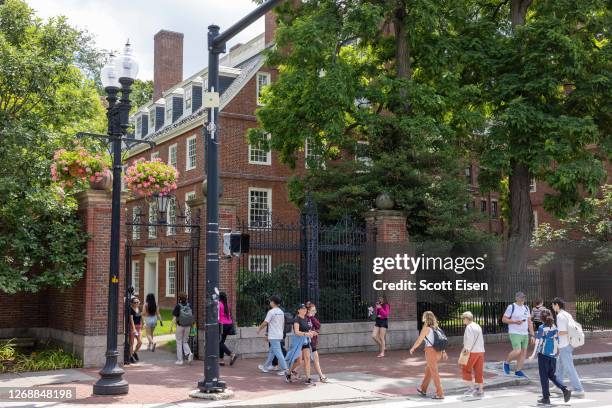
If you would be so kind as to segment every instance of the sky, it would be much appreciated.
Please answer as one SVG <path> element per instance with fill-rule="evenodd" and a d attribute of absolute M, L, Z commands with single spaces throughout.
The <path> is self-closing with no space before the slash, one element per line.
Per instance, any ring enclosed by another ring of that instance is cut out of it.
<path fill-rule="evenodd" d="M 153 37 L 161 28 L 184 33 L 184 46 L 183 79 L 207 66 L 206 36 L 208 24 L 217 24 L 223 29 L 228 27 L 257 6 L 252 0 L 25 0 L 40 18 L 47 18 L 64 14 L 72 25 L 84 29 L 93 34 L 98 48 L 106 50 L 121 50 L 128 37 L 133 47 L 135 56 L 139 64 L 139 71 L 137 78 L 145 80 L 153 78 Z M 228 48 L 237 43 L 244 43 L 264 31 L 264 23 L 262 17 L 227 44 Z"/>

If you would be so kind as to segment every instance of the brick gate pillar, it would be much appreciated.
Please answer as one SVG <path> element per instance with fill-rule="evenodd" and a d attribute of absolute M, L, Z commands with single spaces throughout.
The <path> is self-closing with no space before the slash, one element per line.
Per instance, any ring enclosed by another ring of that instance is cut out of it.
<path fill-rule="evenodd" d="M 108 298 L 108 283 L 110 255 L 111 192 L 96 190 L 87 190 L 77 195 L 79 217 L 82 221 L 83 229 L 89 236 L 86 245 L 87 258 L 83 278 L 73 287 L 62 290 L 52 290 L 49 294 L 49 307 L 53 310 L 49 315 L 49 337 L 63 344 L 66 349 L 74 352 L 82 359 L 85 367 L 101 367 L 105 362 Z M 125 249 L 124 220 L 125 214 L 121 211 L 120 255 L 119 314 L 118 329 L 119 337 L 118 344 L 119 356 L 123 356 L 123 340 L 124 282 L 125 276 L 124 263 Z M 122 196 L 122 205 L 126 202 Z"/>
<path fill-rule="evenodd" d="M 232 309 L 232 315 L 236 316 L 236 311 L 238 264 L 238 259 L 234 257 L 230 258 L 223 256 L 223 233 L 233 230 L 237 227 L 236 204 L 233 200 L 221 199 L 219 205 L 219 226 L 220 230 L 219 247 L 218 253 L 220 254 L 219 273 L 220 277 L 219 286 L 219 290 L 227 293 L 229 302 Z M 205 318 L 205 310 L 206 268 L 206 198 L 199 198 L 199 197 L 186 202 L 193 213 L 200 211 L 200 245 L 198 259 L 199 271 L 198 269 L 197 291 L 194 298 L 197 299 L 197 311 L 199 350 L 204 350 L 204 346 L 205 334 L 203 329 Z"/>
<path fill-rule="evenodd" d="M 386 270 L 381 274 L 373 274 L 373 262 L 375 258 L 395 258 L 398 254 L 402 255 L 406 253 L 410 254 L 409 240 L 406 225 L 406 215 L 403 211 L 380 209 L 373 209 L 364 215 L 368 231 L 376 231 L 368 234 L 369 240 L 368 244 L 370 255 L 364 273 L 371 275 L 364 282 L 368 285 L 374 285 L 374 281 L 379 280 L 383 282 L 398 282 L 404 279 L 415 280 L 415 276 L 403 270 Z M 389 322 L 389 332 L 387 341 L 390 348 L 404 347 L 417 336 L 417 325 L 416 321 L 417 315 L 416 292 L 405 290 L 387 290 L 374 292 L 384 295 L 391 307 Z"/>

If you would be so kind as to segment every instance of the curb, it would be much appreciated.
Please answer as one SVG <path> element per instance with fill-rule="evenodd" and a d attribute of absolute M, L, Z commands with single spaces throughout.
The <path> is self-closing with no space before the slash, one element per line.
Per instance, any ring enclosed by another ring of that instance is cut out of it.
<path fill-rule="evenodd" d="M 379 397 L 373 397 L 351 398 L 339 400 L 329 400 L 309 402 L 302 402 L 270 403 L 261 404 L 245 403 L 245 401 L 236 401 L 236 403 L 232 403 L 231 401 L 224 401 L 223 405 L 218 405 L 215 403 L 205 405 L 208 407 L 246 408 L 255 408 L 259 407 L 272 408 L 312 408 L 324 406 L 354 404 L 380 401 L 387 399 L 381 396 Z"/>

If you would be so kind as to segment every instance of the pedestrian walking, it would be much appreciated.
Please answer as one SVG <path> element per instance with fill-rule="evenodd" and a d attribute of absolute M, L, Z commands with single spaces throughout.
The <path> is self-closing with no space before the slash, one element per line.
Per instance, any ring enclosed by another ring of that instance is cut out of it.
<path fill-rule="evenodd" d="M 379 353 L 377 357 L 381 358 L 385 356 L 386 340 L 386 334 L 388 327 L 388 320 L 390 312 L 390 307 L 385 298 L 381 296 L 377 300 L 372 312 L 375 317 L 375 325 L 372 333 L 372 337 L 379 347 Z"/>
<path fill-rule="evenodd" d="M 269 304 L 271 308 L 268 312 L 264 320 L 257 329 L 258 334 L 266 327 L 268 331 L 269 352 L 266 361 L 257 367 L 263 372 L 269 372 L 274 357 L 276 357 L 287 382 L 291 382 L 291 375 L 284 355 L 281 349 L 281 342 L 284 336 L 285 316 L 284 312 L 280 308 L 281 300 L 279 296 L 274 295 L 269 298 Z"/>
<path fill-rule="evenodd" d="M 559 343 L 559 357 L 556 369 L 556 377 L 562 383 L 564 382 L 566 375 L 569 379 L 572 387 L 572 395 L 579 398 L 584 397 L 585 393 L 579 376 L 573 362 L 573 352 L 574 348 L 570 343 L 569 333 L 570 327 L 575 325 L 573 317 L 565 309 L 565 304 L 563 300 L 557 297 L 552 302 L 552 307 L 556 315 L 556 325 L 558 329 Z"/>
<path fill-rule="evenodd" d="M 142 316 L 139 305 L 141 304 L 138 298 L 134 297 L 131 301 L 129 313 L 130 335 L 130 363 L 134 363 L 139 361 L 138 351 L 142 345 L 141 333 L 142 329 Z"/>
<path fill-rule="evenodd" d="M 536 333 L 540 326 L 543 322 L 541 315 L 544 312 L 549 310 L 543 305 L 543 300 L 541 299 L 536 299 L 535 304 L 535 305 L 532 309 L 531 313 L 531 317 L 534 327 L 534 333 L 535 331 Z"/>
<path fill-rule="evenodd" d="M 537 353 L 538 359 L 538 366 L 542 392 L 542 398 L 538 399 L 538 404 L 550 404 L 549 380 L 562 391 L 565 403 L 569 401 L 571 397 L 571 391 L 560 382 L 555 375 L 559 342 L 558 329 L 554 324 L 554 320 L 550 312 L 544 311 L 540 316 L 543 321 L 536 334 L 536 344 L 533 353 L 529 359 L 533 359 Z"/>
<path fill-rule="evenodd" d="M 218 318 L 220 337 L 220 357 L 219 366 L 225 366 L 224 357 L 226 355 L 230 357 L 229 365 L 233 366 L 238 356 L 228 348 L 228 347 L 225 343 L 228 335 L 235 335 L 236 331 L 231 314 L 231 308 L 228 303 L 227 298 L 227 294 L 224 292 L 219 292 L 219 308 L 218 310 L 219 314 Z"/>
<path fill-rule="evenodd" d="M 310 329 L 308 320 L 306 316 L 307 309 L 305 304 L 301 304 L 297 310 L 293 325 L 293 336 L 290 347 L 286 358 L 288 365 L 290 365 L 288 381 L 291 381 L 291 376 L 296 368 L 303 363 L 306 378 L 304 385 L 314 385 L 310 377 L 311 371 L 311 361 L 312 357 L 311 348 L 311 339 L 317 334 Z"/>
<path fill-rule="evenodd" d="M 172 327 L 175 326 L 176 330 L 175 336 L 176 340 L 176 355 L 177 359 L 175 363 L 177 365 L 183 365 L 185 356 L 187 357 L 187 362 L 191 363 L 194 357 L 189 346 L 188 342 L 191 325 L 195 322 L 192 310 L 187 297 L 186 293 L 182 292 L 177 297 L 178 301 L 174 308 L 172 313 L 173 317 L 170 332 L 172 332 Z"/>
<path fill-rule="evenodd" d="M 426 363 L 423 381 L 417 391 L 421 396 L 427 396 L 427 391 L 430 381 L 433 380 L 435 386 L 436 392 L 432 399 L 444 399 L 444 394 L 439 374 L 438 365 L 439 361 L 448 359 L 445 349 L 446 342 L 443 341 L 446 337 L 439 327 L 437 319 L 433 312 L 429 311 L 424 311 L 422 318 L 423 327 L 417 339 L 410 350 L 411 356 L 421 344 L 425 341 L 425 355 Z"/>
<path fill-rule="evenodd" d="M 484 369 L 485 353 L 484 340 L 481 326 L 474 321 L 474 316 L 470 311 L 466 311 L 462 315 L 463 322 L 466 326 L 463 339 L 463 348 L 459 359 L 459 363 L 462 368 L 462 379 L 468 383 L 468 390 L 463 394 L 466 396 L 476 397 L 480 398 L 484 396 Z"/>
<path fill-rule="evenodd" d="M 529 308 L 525 303 L 526 295 L 520 291 L 515 294 L 515 302 L 507 307 L 502 318 L 502 322 L 508 325 L 508 331 L 512 349 L 503 363 L 503 370 L 506 375 L 510 375 L 510 363 L 516 359 L 516 364 L 515 377 L 528 379 L 526 374 L 522 371 L 526 356 L 527 350 L 529 344 L 535 344 L 534 331 Z"/>
<path fill-rule="evenodd" d="M 144 319 L 146 336 L 148 341 L 147 350 L 154 352 L 156 348 L 156 344 L 154 340 L 154 332 L 158 322 L 163 326 L 163 322 L 158 308 L 156 302 L 155 296 L 152 292 L 146 295 L 146 299 L 143 310 Z"/>
<path fill-rule="evenodd" d="M 317 312 L 316 305 L 311 302 L 307 302 L 308 311 L 307 314 L 307 318 L 309 322 L 310 330 L 316 334 L 311 338 L 311 348 L 315 370 L 319 376 L 320 382 L 325 383 L 329 381 L 322 372 L 318 350 L 318 340 L 320 332 L 321 324 L 317 317 L 316 318 Z"/>

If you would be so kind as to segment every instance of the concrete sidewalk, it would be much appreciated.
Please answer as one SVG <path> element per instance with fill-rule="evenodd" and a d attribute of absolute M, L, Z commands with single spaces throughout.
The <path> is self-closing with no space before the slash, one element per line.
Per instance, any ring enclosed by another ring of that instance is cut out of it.
<path fill-rule="evenodd" d="M 174 366 L 174 352 L 158 346 L 156 353 L 140 351 L 141 363 L 125 367 L 125 377 L 130 384 L 129 395 L 114 397 L 98 397 L 91 394 L 91 386 L 98 377 L 96 369 L 65 370 L 71 374 L 62 373 L 66 381 L 61 384 L 77 387 L 77 404 L 71 403 L 71 407 L 81 404 L 107 406 L 111 404 L 127 404 L 141 407 L 163 403 L 167 406 L 254 407 L 303 407 L 373 401 L 396 397 L 416 395 L 416 388 L 422 379 L 424 363 L 423 353 L 419 352 L 412 356 L 405 350 L 391 351 L 383 358 L 376 358 L 376 353 L 345 353 L 321 355 L 321 365 L 330 382 L 326 384 L 317 382 L 315 386 L 307 386 L 300 382 L 286 384 L 283 377 L 270 373 L 262 373 L 256 368 L 261 359 L 239 359 L 233 367 L 221 367 L 221 375 L 234 393 L 233 400 L 213 402 L 190 399 L 189 394 L 203 376 L 203 363 L 199 360 L 188 366 Z M 525 381 L 501 375 L 501 362 L 509 350 L 508 343 L 487 344 L 485 381 L 487 388 L 492 388 L 517 384 Z M 612 359 L 612 339 L 589 339 L 584 347 L 576 350 L 575 360 L 577 364 L 590 363 Z M 60 386 L 57 372 L 11 375 L 0 375 L 0 386 Z M 456 363 L 460 348 L 449 348 L 449 360 L 439 366 L 446 395 L 461 392 L 465 387 L 461 381 L 460 370 Z M 51 375 L 48 384 L 41 380 Z"/>

